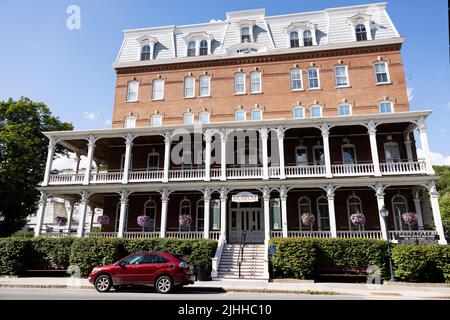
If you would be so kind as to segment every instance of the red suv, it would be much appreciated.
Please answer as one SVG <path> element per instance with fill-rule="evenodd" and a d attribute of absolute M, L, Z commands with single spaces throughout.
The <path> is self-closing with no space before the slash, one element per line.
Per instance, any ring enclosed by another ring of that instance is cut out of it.
<path fill-rule="evenodd" d="M 168 293 L 172 291 L 174 287 L 179 287 L 185 285 L 194 283 L 193 267 L 178 255 L 169 253 L 151 252 L 143 252 L 130 255 L 118 261 L 112 265 L 108 265 L 94 268 L 89 276 L 89 282 L 92 283 L 99 292 L 108 292 L 112 287 L 118 290 L 121 286 L 130 285 L 135 285 L 154 286 L 159 293 Z"/>

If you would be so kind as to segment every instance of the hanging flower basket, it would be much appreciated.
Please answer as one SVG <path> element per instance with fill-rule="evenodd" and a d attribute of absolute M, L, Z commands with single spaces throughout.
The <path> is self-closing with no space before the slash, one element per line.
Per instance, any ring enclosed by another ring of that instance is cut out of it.
<path fill-rule="evenodd" d="M 137 223 L 140 227 L 144 228 L 149 226 L 150 222 L 150 217 L 143 215 L 137 217 Z"/>
<path fill-rule="evenodd" d="M 414 212 L 406 212 L 402 214 L 402 218 L 407 225 L 412 226 L 416 225 L 417 223 L 417 214 Z"/>
<path fill-rule="evenodd" d="M 314 215 L 309 213 L 305 213 L 301 216 L 301 220 L 303 224 L 303 225 L 311 227 L 315 224 L 315 220 L 316 220 Z"/>
<path fill-rule="evenodd" d="M 184 214 L 179 216 L 179 224 L 181 229 L 184 230 L 189 230 L 192 222 L 192 217 L 189 215 Z"/>
<path fill-rule="evenodd" d="M 65 226 L 67 223 L 67 218 L 62 216 L 57 216 L 54 221 L 58 226 Z"/>
<path fill-rule="evenodd" d="M 103 216 L 98 216 L 97 219 L 97 223 L 103 226 L 109 224 L 110 220 L 108 216 L 102 215 Z"/>
<path fill-rule="evenodd" d="M 350 219 L 353 225 L 358 226 L 364 226 L 365 224 L 365 215 L 362 213 L 355 213 L 350 216 Z"/>

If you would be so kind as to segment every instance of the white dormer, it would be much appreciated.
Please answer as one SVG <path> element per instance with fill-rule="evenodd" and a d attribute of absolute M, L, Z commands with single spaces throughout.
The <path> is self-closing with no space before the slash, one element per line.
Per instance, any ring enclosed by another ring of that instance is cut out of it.
<path fill-rule="evenodd" d="M 139 60 L 143 61 L 148 60 L 153 60 L 154 58 L 154 50 L 155 44 L 159 42 L 158 41 L 156 37 L 148 36 L 149 35 L 145 35 L 139 38 L 136 40 L 140 43 Z"/>
<path fill-rule="evenodd" d="M 254 26 L 256 25 L 256 21 L 255 20 L 243 19 L 245 20 L 240 20 L 236 21 L 237 26 L 238 25 L 240 32 L 240 41 L 241 43 L 250 42 L 255 42 L 254 31 Z"/>
<path fill-rule="evenodd" d="M 214 41 L 214 36 L 205 32 L 192 32 L 183 38 L 185 42 L 186 46 L 186 56 L 211 55 L 211 46 L 213 39 Z"/>
<path fill-rule="evenodd" d="M 372 40 L 371 24 L 372 16 L 367 14 L 361 13 L 359 13 L 347 19 L 347 23 L 352 27 L 353 40 L 355 41 L 359 41 Z"/>
<path fill-rule="evenodd" d="M 284 29 L 287 35 L 288 43 L 288 47 L 311 46 L 317 45 L 316 30 L 317 32 L 317 24 L 307 21 L 300 22 L 293 22 Z"/>

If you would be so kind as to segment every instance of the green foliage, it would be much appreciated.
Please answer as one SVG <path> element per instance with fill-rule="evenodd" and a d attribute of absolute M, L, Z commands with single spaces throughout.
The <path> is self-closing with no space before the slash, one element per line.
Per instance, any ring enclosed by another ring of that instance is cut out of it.
<path fill-rule="evenodd" d="M 432 166 L 435 171 L 436 175 L 438 175 L 441 177 L 436 183 L 437 189 L 442 193 L 450 193 L 450 166 Z"/>
<path fill-rule="evenodd" d="M 445 282 L 450 283 L 450 246 L 446 245 L 412 245 L 402 244 L 393 246 L 392 256 L 396 278 L 403 281 L 414 282 Z"/>
<path fill-rule="evenodd" d="M 39 237 L 28 240 L 27 253 L 27 268 L 31 270 L 66 270 L 70 264 L 70 259 L 71 247 L 74 240 L 73 238 L 41 238 Z"/>
<path fill-rule="evenodd" d="M 0 237 L 0 275 L 17 275 L 22 273 L 26 269 L 25 262 L 25 258 L 28 239 L 13 238 L 1 239 Z"/>
<path fill-rule="evenodd" d="M 53 116 L 45 104 L 32 101 L 23 97 L 17 100 L 0 101 L 0 213 L 4 216 L 4 220 L 0 225 L 0 236 L 7 236 L 20 229 L 25 223 L 26 217 L 35 212 L 39 194 L 35 187 L 42 179 L 45 169 L 48 141 L 43 134 L 44 131 L 72 130 L 73 126 L 69 123 L 61 122 L 58 117 Z M 59 146 L 55 154 L 64 155 L 63 149 Z"/>
<path fill-rule="evenodd" d="M 440 180 L 436 181 L 436 185 L 440 195 L 439 200 L 440 209 L 447 240 L 450 239 L 450 166 L 433 166 L 436 174 L 440 176 Z"/>
<path fill-rule="evenodd" d="M 24 238 L 33 238 L 34 236 L 34 232 L 32 231 L 17 231 L 12 234 L 11 237 Z"/>

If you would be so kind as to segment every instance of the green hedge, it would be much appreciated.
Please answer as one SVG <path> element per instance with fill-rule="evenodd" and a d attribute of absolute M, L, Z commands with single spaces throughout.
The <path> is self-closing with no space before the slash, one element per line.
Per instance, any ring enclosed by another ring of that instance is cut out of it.
<path fill-rule="evenodd" d="M 314 245 L 314 240 L 310 239 L 286 238 L 275 238 L 271 240 L 271 245 L 276 245 L 276 254 L 271 258 L 271 262 L 276 271 L 276 275 L 284 277 L 292 277 L 302 279 L 307 279 L 312 278 L 314 271 L 316 256 Z"/>
<path fill-rule="evenodd" d="M 446 245 L 409 245 L 404 244 L 400 245 L 395 245 L 392 250 L 392 256 L 394 267 L 394 272 L 397 279 L 402 281 L 415 282 L 445 282 L 450 283 L 450 246 Z"/>
<path fill-rule="evenodd" d="M 0 275 L 21 275 L 27 270 L 66 270 L 72 265 L 78 266 L 82 276 L 87 276 L 92 269 L 97 266 L 112 263 L 129 254 L 142 251 L 156 251 L 180 253 L 197 268 L 205 265 L 209 271 L 211 267 L 211 260 L 216 250 L 217 242 L 213 240 L 190 240 L 168 239 L 144 239 L 140 240 L 97 238 L 38 238 L 33 239 L 7 238 L 0 239 Z"/>

